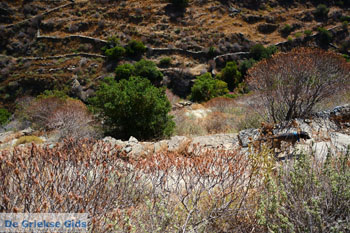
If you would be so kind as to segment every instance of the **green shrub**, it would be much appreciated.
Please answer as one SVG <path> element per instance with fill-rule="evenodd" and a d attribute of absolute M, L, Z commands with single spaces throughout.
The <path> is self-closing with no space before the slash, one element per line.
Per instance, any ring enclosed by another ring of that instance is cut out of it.
<path fill-rule="evenodd" d="M 173 5 L 174 6 L 177 8 L 183 9 L 187 7 L 189 3 L 189 1 L 187 0 L 170 0 L 170 1 Z"/>
<path fill-rule="evenodd" d="M 229 91 L 233 91 L 242 80 L 242 76 L 240 72 L 236 63 L 237 62 L 231 61 L 233 62 L 227 62 L 225 68 L 221 70 L 221 75 L 218 76 L 218 80 L 219 79 L 227 83 Z"/>
<path fill-rule="evenodd" d="M 346 30 L 348 29 L 349 22 L 347 21 L 343 21 L 342 24 L 343 29 Z"/>
<path fill-rule="evenodd" d="M 288 36 L 293 30 L 291 25 L 287 24 L 281 29 L 281 34 L 284 36 Z"/>
<path fill-rule="evenodd" d="M 298 32 L 294 34 L 295 38 L 300 38 L 302 35 L 302 33 L 300 32 Z"/>
<path fill-rule="evenodd" d="M 162 79 L 163 78 L 163 74 L 158 69 L 155 63 L 151 61 L 142 59 L 141 61 L 135 63 L 134 66 L 135 70 L 134 71 L 134 76 L 138 76 L 149 79 L 153 84 L 155 83 L 159 83 Z"/>
<path fill-rule="evenodd" d="M 39 99 L 51 98 L 54 97 L 60 99 L 66 99 L 70 97 L 66 94 L 66 92 L 59 90 L 46 90 L 39 95 L 36 97 Z"/>
<path fill-rule="evenodd" d="M 117 81 L 121 80 L 122 79 L 127 79 L 132 76 L 137 76 L 149 79 L 153 84 L 157 84 L 162 80 L 163 76 L 163 75 L 154 62 L 147 60 L 142 59 L 133 65 L 129 63 L 123 64 L 118 66 L 115 70 L 115 77 Z"/>
<path fill-rule="evenodd" d="M 115 77 L 117 81 L 121 80 L 122 79 L 128 79 L 133 75 L 135 71 L 135 67 L 131 64 L 128 63 L 120 65 L 115 69 Z"/>
<path fill-rule="evenodd" d="M 17 139 L 15 145 L 13 146 L 17 146 L 23 144 L 30 143 L 34 142 L 33 143 L 39 144 L 43 143 L 43 140 L 40 138 L 36 136 L 23 136 Z"/>
<path fill-rule="evenodd" d="M 340 20 L 343 21 L 341 22 L 348 21 L 349 23 L 350 19 L 350 16 L 341 16 Z"/>
<path fill-rule="evenodd" d="M 211 74 L 210 73 L 206 73 L 202 75 L 197 77 L 195 83 L 191 89 L 191 93 L 190 98 L 193 101 L 201 102 L 210 100 L 210 99 L 215 97 L 224 95 L 228 93 L 227 84 L 226 82 L 212 78 Z"/>
<path fill-rule="evenodd" d="M 8 109 L 0 108 L 0 125 L 3 125 L 8 122 L 9 119 L 11 115 L 7 110 Z"/>
<path fill-rule="evenodd" d="M 212 57 L 216 55 L 217 52 L 215 47 L 214 46 L 210 46 L 208 50 L 208 54 L 207 52 L 208 56 Z"/>
<path fill-rule="evenodd" d="M 297 159 L 288 162 L 277 169 L 277 176 L 272 176 L 268 178 L 264 190 L 261 194 L 260 208 L 257 213 L 259 223 L 267 227 L 272 232 L 348 232 L 350 229 L 349 221 L 350 211 L 350 188 L 349 184 L 350 180 L 350 160 L 349 152 L 341 154 L 341 156 L 329 154 L 325 162 L 321 163 L 316 159 L 314 154 L 300 154 Z"/>
<path fill-rule="evenodd" d="M 321 28 L 318 28 L 319 33 L 319 37 L 320 41 L 323 45 L 327 45 L 333 41 L 333 37 L 332 33 L 327 30 L 328 29 L 323 28 L 319 27 Z"/>
<path fill-rule="evenodd" d="M 318 18 L 322 19 L 326 19 L 328 18 L 329 8 L 324 4 L 319 4 L 314 12 L 314 15 Z"/>
<path fill-rule="evenodd" d="M 144 53 L 145 53 L 147 48 L 145 46 L 141 41 L 140 41 L 133 40 L 129 41 L 125 48 L 127 56 L 132 57 L 136 57 L 140 56 Z"/>
<path fill-rule="evenodd" d="M 115 60 L 119 60 L 123 57 L 124 57 L 126 53 L 126 49 L 125 49 L 121 46 L 115 46 L 115 47 L 108 49 L 105 50 L 105 55 L 109 58 L 107 59 Z"/>
<path fill-rule="evenodd" d="M 270 46 L 266 48 L 262 45 L 261 44 L 257 44 L 250 49 L 250 53 L 253 59 L 254 59 L 257 61 L 271 57 L 273 54 L 277 52 L 277 47 L 275 46 Z"/>
<path fill-rule="evenodd" d="M 239 69 L 242 75 L 242 77 L 246 76 L 247 72 L 256 62 L 254 59 L 250 58 L 251 59 L 247 59 L 242 62 L 239 67 Z"/>
<path fill-rule="evenodd" d="M 167 67 L 171 65 L 171 63 L 172 59 L 169 57 L 165 57 L 161 59 L 159 63 L 159 66 L 162 67 Z"/>
<path fill-rule="evenodd" d="M 174 123 L 168 113 L 171 109 L 171 105 L 166 96 L 164 88 L 157 88 L 152 85 L 150 81 L 144 78 L 132 76 L 127 80 L 123 79 L 117 82 L 112 78 L 107 78 L 101 84 L 97 92 L 95 97 L 91 99 L 93 107 L 100 115 L 104 120 L 106 133 L 118 138 L 128 139 L 131 135 L 142 140 L 165 137 L 172 134 L 174 127 Z"/>
<path fill-rule="evenodd" d="M 312 31 L 310 30 L 305 30 L 304 32 L 305 36 L 311 36 L 312 35 Z"/>

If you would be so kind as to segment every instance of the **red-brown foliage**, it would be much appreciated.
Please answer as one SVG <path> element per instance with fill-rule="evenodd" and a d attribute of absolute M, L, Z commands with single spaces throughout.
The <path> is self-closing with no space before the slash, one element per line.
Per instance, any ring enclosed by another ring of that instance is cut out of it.
<path fill-rule="evenodd" d="M 349 87 L 350 71 L 350 65 L 340 56 L 330 51 L 325 51 L 320 49 L 302 48 L 298 48 L 286 53 L 280 53 L 268 59 L 262 61 L 249 70 L 248 85 L 258 93 L 260 101 L 259 104 L 262 104 L 267 108 L 268 114 L 274 122 L 278 122 L 299 117 L 304 117 L 310 114 L 316 104 L 331 96 L 337 94 L 341 89 Z"/>
<path fill-rule="evenodd" d="M 193 148 L 191 153 L 182 153 L 166 151 L 135 160 L 129 158 L 118 148 L 102 141 L 84 140 L 79 141 L 71 140 L 67 140 L 52 147 L 32 145 L 25 147 L 18 147 L 10 151 L 0 151 L 0 212 L 27 212 L 52 213 L 79 212 L 88 213 L 91 218 L 91 232 L 129 232 L 131 228 L 136 232 L 188 232 L 192 229 L 205 229 L 205 232 L 220 232 L 234 229 L 243 232 L 252 230 L 254 219 L 254 207 L 248 207 L 247 198 L 253 194 L 253 173 L 246 155 L 235 152 L 219 150 L 206 150 L 197 147 Z"/>
<path fill-rule="evenodd" d="M 54 97 L 49 97 L 45 98 L 38 98 L 32 101 L 24 110 L 28 116 L 30 121 L 38 128 L 48 130 L 56 130 L 58 133 L 60 138 L 69 137 L 77 138 L 86 137 L 93 137 L 97 135 L 97 130 L 93 129 L 94 123 L 94 119 L 92 115 L 88 110 L 84 103 L 78 100 L 70 99 L 71 98 L 65 99 Z"/>

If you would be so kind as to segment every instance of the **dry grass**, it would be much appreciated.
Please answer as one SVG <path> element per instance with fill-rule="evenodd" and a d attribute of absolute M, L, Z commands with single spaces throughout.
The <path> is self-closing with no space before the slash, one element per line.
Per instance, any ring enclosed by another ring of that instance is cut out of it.
<path fill-rule="evenodd" d="M 210 110 L 204 118 L 197 118 L 193 115 L 186 115 L 187 109 L 179 110 L 173 113 L 176 126 L 176 135 L 193 136 L 224 133 L 233 133 L 250 128 L 258 128 L 264 119 L 261 115 L 248 105 L 234 99 L 222 97 L 217 97 L 201 105 L 198 104 L 191 108 L 194 110 Z"/>

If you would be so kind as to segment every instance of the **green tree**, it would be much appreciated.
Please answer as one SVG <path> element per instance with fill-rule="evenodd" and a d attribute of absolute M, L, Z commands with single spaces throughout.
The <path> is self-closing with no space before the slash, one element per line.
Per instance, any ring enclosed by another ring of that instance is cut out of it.
<path fill-rule="evenodd" d="M 163 75 L 158 69 L 155 63 L 154 62 L 142 59 L 138 62 L 135 63 L 134 66 L 135 69 L 133 75 L 136 76 L 140 76 L 149 79 L 153 84 L 158 83 L 162 80 L 163 76 Z"/>
<path fill-rule="evenodd" d="M 119 60 L 125 55 L 126 51 L 122 46 L 115 46 L 115 47 L 108 49 L 105 50 L 105 54 L 109 59 L 118 60 Z"/>
<path fill-rule="evenodd" d="M 147 48 L 145 46 L 141 41 L 140 41 L 133 40 L 129 41 L 125 48 L 127 56 L 132 57 L 136 57 L 140 56 L 144 53 L 145 53 Z"/>
<path fill-rule="evenodd" d="M 115 77 L 117 81 L 121 80 L 122 79 L 128 79 L 133 75 L 135 71 L 135 67 L 131 64 L 128 63 L 120 65 L 115 69 Z"/>
<path fill-rule="evenodd" d="M 221 71 L 221 75 L 218 76 L 219 79 L 227 83 L 229 91 L 233 91 L 242 80 L 242 76 L 240 71 L 238 69 L 236 62 L 232 61 L 233 62 L 227 62 L 225 68 Z"/>
<path fill-rule="evenodd" d="M 0 125 L 4 125 L 9 119 L 11 115 L 6 109 L 2 108 L 0 108 Z"/>
<path fill-rule="evenodd" d="M 201 102 L 210 100 L 210 99 L 215 97 L 224 95 L 229 92 L 227 88 L 227 83 L 223 81 L 212 78 L 211 74 L 210 73 L 206 73 L 202 75 L 197 77 L 194 85 L 191 89 L 191 94 L 190 99 L 193 101 Z"/>
<path fill-rule="evenodd" d="M 171 135 L 175 125 L 168 113 L 171 109 L 171 105 L 166 96 L 164 88 L 157 88 L 152 85 L 150 81 L 144 78 L 132 76 L 128 80 L 124 79 L 117 82 L 112 78 L 107 78 L 101 84 L 95 96 L 91 100 L 94 109 L 99 112 L 105 123 L 106 133 L 116 137 L 126 139 L 132 135 L 139 139 L 143 140 L 155 138 L 159 138 Z"/>
<path fill-rule="evenodd" d="M 270 58 L 273 54 L 277 52 L 277 48 L 274 46 L 270 46 L 266 48 L 262 45 L 261 44 L 257 44 L 250 49 L 250 53 L 253 59 L 254 59 L 257 61 L 259 61 L 263 59 Z"/>

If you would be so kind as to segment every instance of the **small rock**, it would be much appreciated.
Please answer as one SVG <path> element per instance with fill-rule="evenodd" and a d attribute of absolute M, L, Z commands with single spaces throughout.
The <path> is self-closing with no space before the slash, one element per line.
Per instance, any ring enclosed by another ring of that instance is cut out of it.
<path fill-rule="evenodd" d="M 138 143 L 138 141 L 135 137 L 131 136 L 128 141 L 130 143 Z"/>
<path fill-rule="evenodd" d="M 242 147 L 248 147 L 251 142 L 258 139 L 260 134 L 259 130 L 257 129 L 248 129 L 246 130 L 240 131 L 238 135 L 239 142 Z"/>

